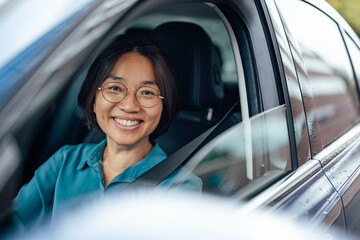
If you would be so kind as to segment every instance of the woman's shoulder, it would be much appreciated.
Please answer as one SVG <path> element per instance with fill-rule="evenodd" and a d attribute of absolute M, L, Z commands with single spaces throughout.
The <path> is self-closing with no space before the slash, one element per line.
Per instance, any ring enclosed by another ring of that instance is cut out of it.
<path fill-rule="evenodd" d="M 102 141 L 98 143 L 83 143 L 72 145 L 70 144 L 64 145 L 60 148 L 59 148 L 58 152 L 65 153 L 73 153 L 80 152 L 78 153 L 85 152 L 89 152 L 89 150 L 92 150 L 96 148 L 96 147 L 104 144 L 104 141 Z"/>

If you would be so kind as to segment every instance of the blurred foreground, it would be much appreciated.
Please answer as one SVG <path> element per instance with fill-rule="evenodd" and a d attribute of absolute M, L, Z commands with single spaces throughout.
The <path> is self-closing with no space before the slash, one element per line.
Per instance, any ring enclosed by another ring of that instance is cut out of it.
<path fill-rule="evenodd" d="M 165 239 L 250 239 L 254 240 L 259 239 L 290 239 L 294 240 L 299 239 L 315 240 L 330 239 L 344 239 L 337 233 L 330 233 L 321 228 L 313 229 L 305 223 L 292 221 L 284 215 L 272 214 L 266 211 L 246 212 L 246 208 L 242 208 L 237 202 L 217 197 L 193 195 L 189 193 L 182 193 L 178 192 L 168 193 L 129 192 L 121 195 L 107 196 L 97 201 L 85 205 L 74 211 L 68 211 L 60 221 L 32 231 L 24 236 L 13 236 L 8 239 L 34 239 L 39 240 L 44 239 L 79 239 L 154 239 L 158 240 Z"/>

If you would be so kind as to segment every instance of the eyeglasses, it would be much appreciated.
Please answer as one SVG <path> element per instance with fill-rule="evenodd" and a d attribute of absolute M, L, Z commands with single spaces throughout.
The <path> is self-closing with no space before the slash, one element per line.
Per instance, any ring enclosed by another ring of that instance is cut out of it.
<path fill-rule="evenodd" d="M 124 84 L 116 82 L 108 82 L 110 83 L 106 83 L 103 87 L 99 87 L 98 90 L 101 90 L 103 96 L 106 101 L 113 103 L 118 103 L 124 100 L 127 95 L 129 89 L 130 90 L 134 88 L 127 88 Z M 164 97 L 160 95 L 157 89 L 149 86 L 143 86 L 136 89 L 136 99 L 139 104 L 143 107 L 148 108 L 154 107 L 161 100 L 159 99 L 164 99 Z"/>

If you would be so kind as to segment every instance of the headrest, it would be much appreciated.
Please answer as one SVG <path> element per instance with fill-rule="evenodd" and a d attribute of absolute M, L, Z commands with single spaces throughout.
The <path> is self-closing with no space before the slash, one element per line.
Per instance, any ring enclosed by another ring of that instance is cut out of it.
<path fill-rule="evenodd" d="M 202 28 L 195 24 L 182 22 L 169 22 L 159 26 L 152 31 L 149 36 L 154 39 L 167 56 L 168 59 L 174 67 L 177 74 L 179 91 L 182 102 L 181 108 L 184 110 L 202 110 L 215 107 L 224 97 L 224 91 L 221 79 L 221 62 L 219 54 L 216 48 L 213 44 L 208 36 Z"/>
<path fill-rule="evenodd" d="M 140 37 L 148 35 L 151 31 L 150 29 L 142 28 L 130 28 L 128 29 L 127 29 L 125 33 L 128 35 L 130 35 L 134 37 Z"/>

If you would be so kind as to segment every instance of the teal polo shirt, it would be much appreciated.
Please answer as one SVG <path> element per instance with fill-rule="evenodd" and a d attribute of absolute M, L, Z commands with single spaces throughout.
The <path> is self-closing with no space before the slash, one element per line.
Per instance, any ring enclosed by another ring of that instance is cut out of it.
<path fill-rule="evenodd" d="M 106 140 L 96 144 L 82 144 L 73 146 L 67 145 L 60 149 L 35 171 L 35 175 L 28 183 L 23 186 L 16 197 L 13 201 L 13 219 L 16 226 L 25 226 L 36 225 L 41 223 L 49 218 L 53 220 L 64 212 L 64 207 L 68 201 L 75 202 L 85 196 L 90 196 L 95 199 L 106 192 L 116 191 L 120 191 L 144 173 L 168 157 L 157 143 L 146 157 L 138 162 L 130 166 L 118 175 L 105 187 L 103 183 L 103 176 L 102 157 L 104 148 L 106 145 Z M 202 185 L 201 179 L 192 174 L 185 174 L 187 179 L 183 179 L 179 173 L 175 172 L 158 185 L 168 186 L 181 182 L 180 188 L 198 191 L 201 191 Z"/>

